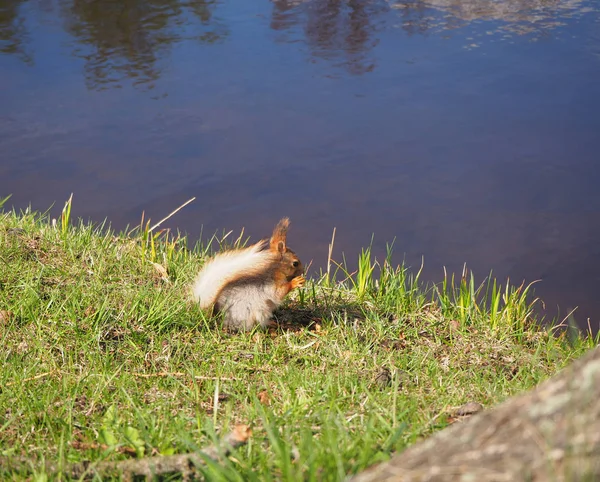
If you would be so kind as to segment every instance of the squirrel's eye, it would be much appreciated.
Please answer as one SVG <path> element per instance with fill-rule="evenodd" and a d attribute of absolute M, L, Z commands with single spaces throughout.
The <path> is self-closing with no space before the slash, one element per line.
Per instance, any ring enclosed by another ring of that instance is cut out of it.
<path fill-rule="evenodd" d="M 298 267 L 299 264 L 298 261 L 295 261 L 292 263 L 293 267 Z"/>

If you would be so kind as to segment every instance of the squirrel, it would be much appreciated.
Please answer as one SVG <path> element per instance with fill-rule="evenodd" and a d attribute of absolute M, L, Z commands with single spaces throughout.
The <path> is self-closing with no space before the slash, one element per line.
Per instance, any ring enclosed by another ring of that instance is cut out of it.
<path fill-rule="evenodd" d="M 248 331 L 259 325 L 264 328 L 272 324 L 271 318 L 274 311 L 283 301 L 285 297 L 291 290 L 304 285 L 305 281 L 303 264 L 295 253 L 286 244 L 287 233 L 290 222 L 288 217 L 281 219 L 275 227 L 267 247 L 267 240 L 263 239 L 250 247 L 225 251 L 216 255 L 205 264 L 197 276 L 193 285 L 193 296 L 202 309 L 223 314 L 223 326 L 232 331 Z"/>

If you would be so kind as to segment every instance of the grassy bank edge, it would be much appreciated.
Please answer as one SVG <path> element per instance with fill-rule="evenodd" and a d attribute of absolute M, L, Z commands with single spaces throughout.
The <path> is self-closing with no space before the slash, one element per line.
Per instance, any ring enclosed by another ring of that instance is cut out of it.
<path fill-rule="evenodd" d="M 58 219 L 29 211 L 0 213 L 0 283 L 0 323 L 5 346 L 0 397 L 0 438 L 3 458 L 24 458 L 32 463 L 6 469 L 13 479 L 44 472 L 43 458 L 65 463 L 186 452 L 236 423 L 250 421 L 255 427 L 255 440 L 224 465 L 204 468 L 212 479 L 234 480 L 338 480 L 398 451 L 452 422 L 452 408 L 473 399 L 489 406 L 546 378 L 599 341 L 572 328 L 559 332 L 552 327 L 542 328 L 535 317 L 531 285 L 512 286 L 489 277 L 479 284 L 467 269 L 457 276 L 449 275 L 439 284 L 427 286 L 420 282 L 420 272 L 391 264 L 391 247 L 385 260 L 375 260 L 369 248 L 362 249 L 355 273 L 334 262 L 304 289 L 297 292 L 277 315 L 282 327 L 278 332 L 228 336 L 189 301 L 187 286 L 209 253 L 246 242 L 242 235 L 232 240 L 231 232 L 188 249 L 186 237 L 156 228 L 146 219 L 130 232 L 114 233 L 103 224 L 71 223 L 71 198 Z"/>

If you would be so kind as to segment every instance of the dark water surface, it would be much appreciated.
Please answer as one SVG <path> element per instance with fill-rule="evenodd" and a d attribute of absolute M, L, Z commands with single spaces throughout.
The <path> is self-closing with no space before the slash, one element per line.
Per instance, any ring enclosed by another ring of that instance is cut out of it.
<path fill-rule="evenodd" d="M 420 1 L 312 0 L 283 1 L 79 0 L 0 0 L 0 195 L 11 194 L 14 207 L 45 210 L 55 201 L 59 207 L 74 192 L 73 215 L 100 221 L 107 217 L 117 229 L 139 222 L 142 211 L 156 221 L 193 196 L 198 199 L 166 223 L 193 236 L 229 229 L 256 237 L 267 234 L 279 216 L 291 216 L 291 246 L 317 269 L 325 265 L 332 228 L 337 227 L 335 258 L 354 258 L 374 233 L 377 254 L 394 238 L 397 262 L 404 258 L 416 269 L 424 255 L 426 280 L 441 281 L 443 268 L 459 272 L 465 261 L 480 280 L 489 273 L 516 281 L 541 279 L 536 291 L 553 311 L 559 305 L 561 315 L 578 305 L 577 322 L 599 326 L 600 309 L 600 3 L 596 0 L 443 0 Z"/>

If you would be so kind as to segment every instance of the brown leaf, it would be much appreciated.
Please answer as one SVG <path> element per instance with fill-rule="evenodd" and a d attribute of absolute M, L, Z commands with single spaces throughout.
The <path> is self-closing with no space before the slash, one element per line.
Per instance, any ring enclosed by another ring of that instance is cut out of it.
<path fill-rule="evenodd" d="M 4 325 L 5 324 L 6 324 L 12 319 L 13 315 L 13 313 L 9 311 L 5 310 L 0 310 L 0 324 Z"/>
<path fill-rule="evenodd" d="M 167 282 L 169 282 L 169 278 L 168 276 L 167 269 L 160 264 L 158 263 L 152 262 L 152 264 L 160 276 L 161 279 Z"/>
<path fill-rule="evenodd" d="M 234 428 L 229 436 L 224 438 L 230 443 L 238 445 L 241 443 L 245 443 L 251 437 L 252 433 L 252 429 L 247 425 L 243 424 L 235 425 Z"/>
<path fill-rule="evenodd" d="M 261 390 L 263 391 L 259 392 L 258 397 L 259 400 L 262 405 L 269 406 L 270 404 L 270 397 L 267 391 L 268 390 Z"/>

